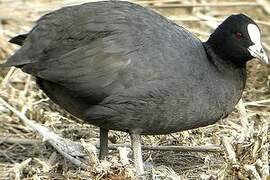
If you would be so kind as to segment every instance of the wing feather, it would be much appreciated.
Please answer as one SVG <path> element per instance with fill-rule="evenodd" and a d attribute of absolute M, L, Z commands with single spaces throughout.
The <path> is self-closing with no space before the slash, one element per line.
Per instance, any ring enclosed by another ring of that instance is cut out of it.
<path fill-rule="evenodd" d="M 204 50 L 200 41 L 184 29 L 162 17 L 153 11 L 131 3 L 125 2 L 107 1 L 103 2 L 90 3 L 79 6 L 75 6 L 63 8 L 43 16 L 37 23 L 35 27 L 29 32 L 20 49 L 12 56 L 8 60 L 3 66 L 19 66 L 26 72 L 38 77 L 58 84 L 70 91 L 76 96 L 87 98 L 97 98 L 101 101 L 106 97 L 128 88 L 146 84 L 151 81 L 173 78 L 177 76 L 181 78 L 182 74 L 189 73 L 189 68 L 190 61 L 199 60 L 201 59 L 196 57 L 204 56 Z M 195 45 L 198 51 L 190 53 Z"/>

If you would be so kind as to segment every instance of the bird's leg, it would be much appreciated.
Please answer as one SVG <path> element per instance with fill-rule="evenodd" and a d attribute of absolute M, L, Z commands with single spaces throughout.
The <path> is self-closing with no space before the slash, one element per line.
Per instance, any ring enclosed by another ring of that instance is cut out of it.
<path fill-rule="evenodd" d="M 99 158 L 100 160 L 104 160 L 108 153 L 108 134 L 109 130 L 101 128 L 100 129 L 100 145 Z"/>
<path fill-rule="evenodd" d="M 133 152 L 134 166 L 135 164 L 136 174 L 138 175 L 142 175 L 144 173 L 143 164 L 142 156 L 141 139 L 140 134 L 134 133 L 130 133 L 131 140 L 131 144 Z"/>

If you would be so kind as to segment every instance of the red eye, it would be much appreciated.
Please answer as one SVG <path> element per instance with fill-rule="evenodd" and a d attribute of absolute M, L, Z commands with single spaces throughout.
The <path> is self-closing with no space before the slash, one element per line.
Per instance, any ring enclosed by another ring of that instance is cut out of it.
<path fill-rule="evenodd" d="M 239 39 L 243 38 L 243 34 L 240 32 L 236 32 L 235 35 L 236 38 Z"/>

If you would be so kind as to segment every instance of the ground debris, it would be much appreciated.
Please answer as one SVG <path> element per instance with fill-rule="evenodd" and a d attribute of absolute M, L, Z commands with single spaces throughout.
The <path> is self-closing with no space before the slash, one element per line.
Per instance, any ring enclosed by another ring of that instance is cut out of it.
<path fill-rule="evenodd" d="M 269 179 L 269 133 L 270 101 L 268 69 L 256 62 L 249 62 L 248 67 L 248 77 L 245 91 L 242 99 L 234 112 L 227 118 L 214 125 L 202 128 L 176 133 L 170 135 L 150 136 L 143 137 L 145 147 L 150 145 L 159 146 L 167 146 L 210 147 L 214 145 L 222 149 L 218 152 L 195 152 L 161 151 L 150 149 L 144 150 L 144 158 L 147 166 L 146 177 L 150 179 L 261 179 Z M 126 179 L 134 179 L 134 169 L 127 149 L 115 146 L 106 160 L 100 162 L 96 157 L 95 150 L 89 144 L 98 144 L 98 129 L 91 125 L 85 124 L 67 114 L 51 102 L 37 87 L 30 77 L 15 68 L 0 70 L 0 97 L 4 99 L 17 110 L 24 113 L 30 119 L 35 119 L 37 123 L 43 125 L 62 137 L 68 139 L 82 143 L 86 153 L 91 158 L 92 166 L 85 169 L 77 168 L 64 158 L 58 154 L 54 148 L 41 141 L 37 135 L 28 128 L 23 125 L 18 117 L 0 102 L 0 179 L 111 179 L 115 180 Z M 232 13 L 245 13 L 253 17 L 262 29 L 264 46 L 268 54 L 270 54 L 270 38 L 269 7 L 263 4 L 267 0 L 252 0 L 248 2 L 232 0 L 221 2 L 217 0 L 196 0 L 192 1 L 184 0 L 151 0 L 143 1 L 137 2 L 155 9 L 175 22 L 183 25 L 201 39 L 206 40 L 213 29 L 225 17 Z M 32 27 L 35 20 L 41 15 L 65 5 L 77 4 L 87 1 L 77 0 L 19 0 L 15 1 L 4 0 L 0 2 L 0 63 L 4 62 L 7 57 L 19 47 L 9 44 L 8 40 L 17 34 L 26 32 Z M 129 142 L 127 134 L 120 132 L 110 132 L 109 136 L 112 143 L 125 144 Z"/>

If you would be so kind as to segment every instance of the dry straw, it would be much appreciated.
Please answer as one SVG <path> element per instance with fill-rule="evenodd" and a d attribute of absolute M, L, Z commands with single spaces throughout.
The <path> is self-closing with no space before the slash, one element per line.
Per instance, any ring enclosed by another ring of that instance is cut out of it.
<path fill-rule="evenodd" d="M 0 177 L 6 179 L 134 179 L 134 169 L 130 160 L 129 151 L 127 144 L 128 139 L 125 133 L 111 132 L 109 137 L 110 141 L 118 143 L 109 145 L 111 151 L 108 159 L 100 162 L 97 158 L 96 149 L 100 146 L 96 143 L 98 132 L 95 127 L 85 124 L 67 114 L 51 103 L 37 87 L 31 78 L 15 68 L 8 70 L 0 70 L 1 83 L 0 88 Z M 268 70 L 254 62 L 249 65 L 247 86 L 243 98 L 232 115 L 216 124 L 203 128 L 162 136 L 144 136 L 144 153 L 148 170 L 145 177 L 149 179 L 259 179 L 265 180 L 269 178 L 269 133 L 268 129 L 269 121 L 270 100 L 268 82 Z M 264 47 L 270 52 L 269 19 L 270 8 L 269 1 L 263 0 L 222 2 L 215 0 L 150 0 L 146 1 L 135 1 L 145 6 L 150 6 L 177 23 L 182 24 L 204 41 L 214 28 L 229 14 L 239 12 L 246 13 L 255 18 L 256 22 L 261 26 L 264 34 Z M 43 0 L 10 1 L 0 1 L 0 45 L 0 60 L 2 61 L 18 47 L 8 44 L 8 39 L 16 34 L 27 31 L 37 17 L 51 10 L 61 6 L 80 3 L 76 0 L 56 1 Z M 44 141 L 51 145 L 45 145 Z"/>

